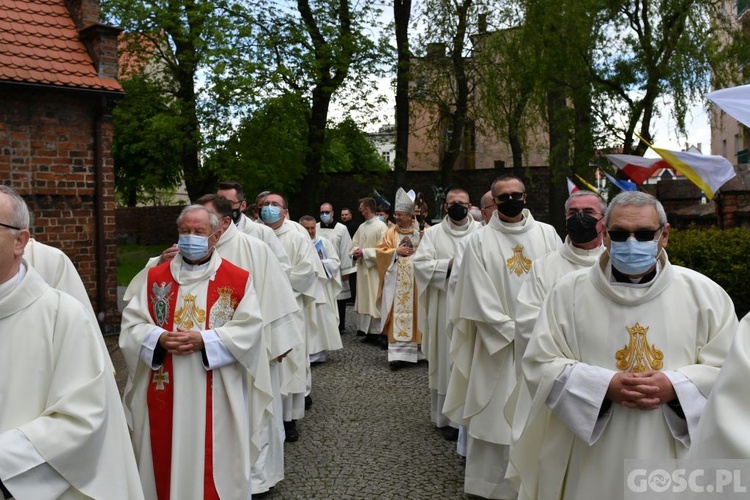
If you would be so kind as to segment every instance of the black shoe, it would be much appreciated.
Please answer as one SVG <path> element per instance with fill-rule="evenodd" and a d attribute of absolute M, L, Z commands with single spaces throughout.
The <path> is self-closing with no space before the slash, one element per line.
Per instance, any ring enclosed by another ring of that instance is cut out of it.
<path fill-rule="evenodd" d="M 358 330 L 357 331 L 357 336 L 362 337 L 366 336 L 366 333 L 364 331 Z"/>
<path fill-rule="evenodd" d="M 405 362 L 398 360 L 394 360 L 396 361 L 390 361 L 389 364 L 389 368 L 391 371 L 395 371 L 399 369 L 404 366 Z"/>
<path fill-rule="evenodd" d="M 299 433 L 296 426 L 296 420 L 289 421 L 291 422 L 284 421 L 285 438 L 285 442 L 295 442 L 299 440 Z"/>
<path fill-rule="evenodd" d="M 304 406 L 305 410 L 308 410 L 313 404 L 313 402 L 311 396 L 307 395 L 309 396 L 305 396 L 305 401 Z"/>
<path fill-rule="evenodd" d="M 445 440 L 452 441 L 457 441 L 459 434 L 459 430 L 449 426 L 447 426 L 440 429 L 443 436 Z"/>
<path fill-rule="evenodd" d="M 380 335 L 376 334 L 366 334 L 362 340 L 363 343 L 368 344 L 379 345 L 380 339 Z"/>
<path fill-rule="evenodd" d="M 388 337 L 386 336 L 381 335 L 379 342 L 380 344 L 380 348 L 384 350 L 387 350 L 389 346 L 389 344 Z"/>

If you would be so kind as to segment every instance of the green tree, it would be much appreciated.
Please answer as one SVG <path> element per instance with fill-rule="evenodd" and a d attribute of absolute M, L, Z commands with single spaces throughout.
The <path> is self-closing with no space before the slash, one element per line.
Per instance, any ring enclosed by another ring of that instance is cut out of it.
<path fill-rule="evenodd" d="M 242 6 L 229 0 L 208 1 L 202 0 L 113 0 L 102 5 L 108 21 L 123 27 L 131 35 L 124 38 L 122 45 L 129 59 L 139 61 L 136 70 L 144 73 L 151 83 L 159 88 L 160 97 L 169 102 L 168 107 L 173 113 L 173 142 L 179 145 L 179 158 L 188 195 L 193 199 L 213 190 L 216 179 L 214 174 L 201 166 L 200 155 L 204 145 L 204 130 L 226 129 L 211 122 L 217 117 L 216 103 L 232 104 L 215 100 L 209 93 L 225 75 L 225 63 L 250 35 L 250 27 L 240 14 L 244 13 Z"/>
<path fill-rule="evenodd" d="M 529 38 L 533 41 L 534 35 L 521 28 L 516 27 L 507 29 L 479 34 L 474 54 L 477 67 L 479 96 L 476 113 L 489 130 L 507 141 L 511 149 L 513 174 L 521 178 L 525 177 L 524 158 L 529 131 L 538 129 L 538 121 L 541 111 L 538 106 L 534 106 L 534 93 L 538 90 L 535 59 L 537 55 Z"/>
<path fill-rule="evenodd" d="M 263 63 L 255 66 L 255 82 L 267 82 L 267 91 L 274 95 L 293 93 L 301 98 L 310 111 L 306 116 L 307 136 L 303 150 L 305 167 L 301 181 L 305 188 L 300 194 L 299 203 L 304 211 L 312 213 L 317 209 L 318 188 L 324 179 L 323 158 L 330 107 L 334 97 L 352 93 L 355 97 L 350 102 L 364 103 L 370 91 L 369 78 L 382 72 L 381 66 L 385 52 L 383 40 L 372 40 L 370 33 L 378 24 L 377 11 L 371 1 L 352 4 L 347 0 L 297 0 L 296 11 L 281 9 L 274 5 L 254 12 L 259 28 L 257 59 Z"/>
<path fill-rule="evenodd" d="M 360 127 L 352 120 L 348 118 L 328 129 L 326 145 L 323 157 L 323 173 L 352 173 L 357 181 L 361 182 L 368 177 L 385 173 L 391 168 L 374 147 Z"/>
<path fill-rule="evenodd" d="M 299 96 L 287 94 L 280 97 L 271 99 L 259 109 L 244 119 L 234 134 L 207 158 L 206 163 L 222 177 L 239 180 L 249 197 L 263 190 L 275 191 L 297 200 L 307 188 L 302 180 L 305 170 L 305 146 L 307 139 L 307 115 L 310 111 Z M 369 176 L 387 172 L 390 168 L 373 147 L 360 127 L 352 119 L 347 119 L 328 129 L 322 155 L 321 173 L 351 173 L 359 182 Z M 294 206 L 302 210 L 302 206 Z"/>
<path fill-rule="evenodd" d="M 178 137 L 173 132 L 181 127 L 179 115 L 170 110 L 159 89 L 142 76 L 121 80 L 126 97 L 120 101 L 114 111 L 114 140 L 112 149 L 114 160 L 116 190 L 119 198 L 128 206 L 134 206 L 139 202 L 149 202 L 153 194 L 161 190 L 171 190 L 177 187 L 182 176 L 179 155 L 181 148 Z"/>
<path fill-rule="evenodd" d="M 241 183 L 248 196 L 263 190 L 271 190 L 287 195 L 296 195 L 300 193 L 305 166 L 305 144 L 307 136 L 307 115 L 309 111 L 300 97 L 290 93 L 276 98 L 271 98 L 261 107 L 243 119 L 237 129 L 228 139 L 209 154 L 206 163 L 210 170 L 216 172 L 224 179 L 234 179 Z"/>
<path fill-rule="evenodd" d="M 425 114 L 434 113 L 435 119 L 426 132 L 439 151 L 439 167 L 442 185 L 447 187 L 452 181 L 453 172 L 459 159 L 471 140 L 475 123 L 474 102 L 474 90 L 477 78 L 473 60 L 469 57 L 472 45 L 469 37 L 473 32 L 471 26 L 476 25 L 477 6 L 475 0 L 448 1 L 444 0 L 427 0 L 421 5 L 425 22 L 430 27 L 420 37 L 420 44 L 427 47 L 427 52 L 411 69 L 418 88 L 416 98 L 420 102 L 414 111 Z"/>
<path fill-rule="evenodd" d="M 411 54 L 409 36 L 412 4 L 411 0 L 393 0 L 394 23 L 396 43 L 396 84 L 395 107 L 396 140 L 394 166 L 395 174 L 393 178 L 393 191 L 396 192 L 399 187 L 405 184 L 405 179 L 408 163 L 408 146 L 410 131 L 410 106 L 409 85 L 411 78 Z"/>
<path fill-rule="evenodd" d="M 604 3 L 598 13 L 599 22 L 595 52 L 589 64 L 596 95 L 594 102 L 600 125 L 608 140 L 605 145 L 623 146 L 626 153 L 643 154 L 648 146 L 634 136 L 636 132 L 647 141 L 652 139 L 651 128 L 655 119 L 663 113 L 665 102 L 671 103 L 671 116 L 675 121 L 678 133 L 685 134 L 685 119 L 689 106 L 709 91 L 712 83 L 721 87 L 742 74 L 741 69 L 749 55 L 747 39 L 738 23 L 734 22 L 724 3 L 705 0 L 640 0 L 636 2 L 618 0 Z"/>

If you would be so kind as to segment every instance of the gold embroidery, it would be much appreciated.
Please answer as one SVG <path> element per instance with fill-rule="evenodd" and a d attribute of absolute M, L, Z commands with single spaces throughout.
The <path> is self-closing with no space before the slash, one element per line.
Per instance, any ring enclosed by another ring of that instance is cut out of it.
<path fill-rule="evenodd" d="M 648 327 L 644 327 L 637 323 L 632 327 L 626 327 L 630 337 L 628 344 L 622 349 L 617 351 L 615 357 L 617 361 L 617 367 L 621 370 L 627 372 L 643 372 L 650 369 L 659 370 L 663 367 L 663 362 L 664 356 L 661 350 L 656 349 L 655 345 L 649 345 L 647 337 Z"/>
<path fill-rule="evenodd" d="M 175 326 L 179 326 L 188 330 L 192 330 L 196 325 L 203 325 L 206 317 L 206 312 L 195 305 L 196 295 L 187 294 L 183 297 L 184 303 L 182 308 L 176 312 L 174 318 Z"/>
<path fill-rule="evenodd" d="M 232 298 L 233 289 L 230 287 L 221 287 L 217 289 L 219 297 L 216 302 L 211 308 L 209 319 L 209 328 L 216 328 L 222 326 L 232 319 L 236 306 L 237 301 Z"/>
<path fill-rule="evenodd" d="M 513 248 L 513 256 L 506 261 L 509 270 L 519 276 L 530 271 L 532 265 L 532 261 L 524 256 L 523 253 L 524 248 L 518 244 L 517 246 Z"/>
<path fill-rule="evenodd" d="M 152 381 L 156 386 L 156 390 L 165 390 L 164 384 L 169 384 L 169 372 L 164 372 L 162 366 L 154 375 Z"/>
<path fill-rule="evenodd" d="M 393 324 L 394 340 L 398 340 L 411 341 L 413 336 L 413 296 L 414 286 L 411 259 L 399 259 L 396 277 L 396 288 L 393 309 Z"/>

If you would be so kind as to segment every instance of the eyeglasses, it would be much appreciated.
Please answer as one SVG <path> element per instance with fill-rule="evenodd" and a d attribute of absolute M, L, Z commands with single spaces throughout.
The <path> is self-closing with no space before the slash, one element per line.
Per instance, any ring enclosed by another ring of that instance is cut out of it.
<path fill-rule="evenodd" d="M 645 242 L 654 240 L 656 233 L 660 231 L 664 226 L 659 226 L 658 228 L 653 230 L 649 229 L 640 229 L 635 231 L 617 230 L 607 230 L 610 240 L 618 242 L 625 242 L 630 236 L 632 234 L 638 242 Z"/>
<path fill-rule="evenodd" d="M 20 230 L 21 228 L 14 226 L 2 223 L 0 223 L 0 226 L 10 229 L 15 230 Z"/>
<path fill-rule="evenodd" d="M 494 195 L 493 193 L 493 198 L 500 202 L 506 202 L 511 199 L 516 200 L 523 200 L 524 192 L 514 192 L 512 193 L 506 193 L 499 195 Z"/>
<path fill-rule="evenodd" d="M 322 211 L 319 213 L 324 214 L 332 214 L 332 211 Z"/>

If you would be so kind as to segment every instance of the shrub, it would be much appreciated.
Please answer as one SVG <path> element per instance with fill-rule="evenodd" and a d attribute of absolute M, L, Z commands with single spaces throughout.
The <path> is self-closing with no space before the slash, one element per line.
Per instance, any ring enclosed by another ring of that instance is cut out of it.
<path fill-rule="evenodd" d="M 675 264 L 693 269 L 709 277 L 723 287 L 733 300 L 738 317 L 742 318 L 750 309 L 750 288 L 747 284 L 750 277 L 750 265 L 747 260 L 750 253 L 750 230 L 741 228 L 722 230 L 715 228 L 702 229 L 690 228 L 670 231 L 667 249 L 670 261 Z"/>

